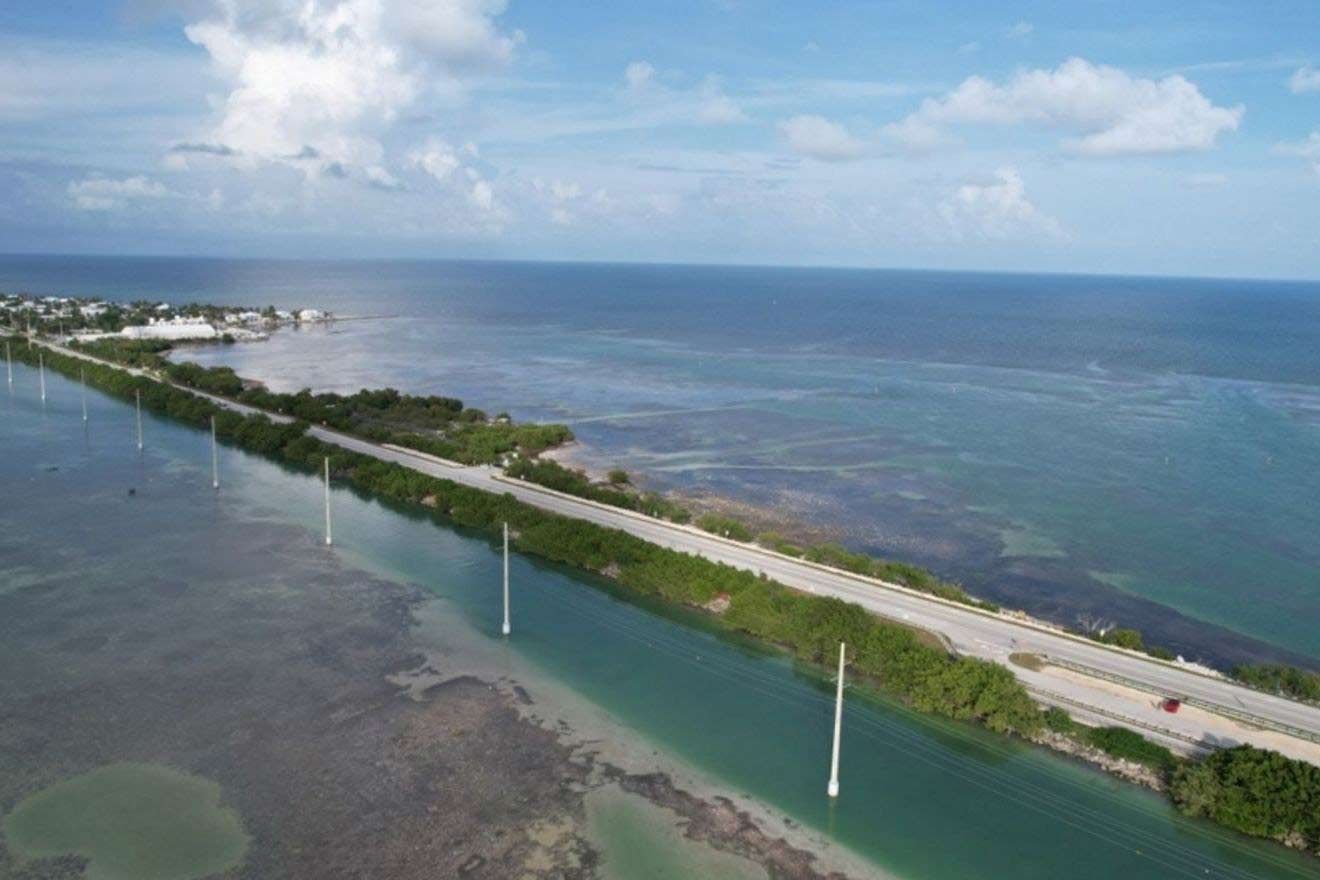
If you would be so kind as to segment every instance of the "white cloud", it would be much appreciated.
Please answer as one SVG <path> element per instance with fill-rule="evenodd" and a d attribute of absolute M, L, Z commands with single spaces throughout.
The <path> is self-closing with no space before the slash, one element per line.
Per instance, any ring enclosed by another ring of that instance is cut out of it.
<path fill-rule="evenodd" d="M 864 143 L 850 134 L 844 126 L 815 115 L 799 115 L 781 122 L 779 127 L 786 137 L 791 148 L 800 155 L 822 161 L 844 161 L 861 157 L 865 151 Z"/>
<path fill-rule="evenodd" d="M 457 170 L 462 166 L 462 162 L 455 150 L 447 143 L 437 138 L 431 138 L 422 146 L 412 151 L 408 157 L 408 165 L 421 170 L 436 180 L 443 183 Z"/>
<path fill-rule="evenodd" d="M 1007 37 L 1015 39 L 1021 39 L 1031 35 L 1034 31 L 1034 25 L 1026 21 L 1018 21 L 1007 29 L 1005 33 Z"/>
<path fill-rule="evenodd" d="M 494 191 L 490 183 L 478 177 L 470 175 L 471 185 L 469 192 L 469 198 L 472 204 L 484 212 L 492 212 L 495 207 Z"/>
<path fill-rule="evenodd" d="M 1135 78 L 1121 70 L 1074 57 L 1053 70 L 1036 69 L 1020 72 L 1002 85 L 974 75 L 940 98 L 927 99 L 916 112 L 886 129 L 886 134 L 903 146 L 928 147 L 944 140 L 947 125 L 973 123 L 1006 125 L 1033 124 L 1065 131 L 1075 135 L 1063 141 L 1063 148 L 1072 153 L 1091 156 L 1109 156 L 1129 154 L 1158 154 L 1211 149 L 1221 133 L 1237 129 L 1245 108 L 1214 106 L 1191 82 L 1177 74 L 1158 80 Z"/>
<path fill-rule="evenodd" d="M 1275 152 L 1281 155 L 1294 156 L 1300 157 L 1309 162 L 1316 173 L 1320 175 L 1320 130 L 1312 132 L 1306 140 L 1298 143 L 1281 143 L 1275 147 Z"/>
<path fill-rule="evenodd" d="M 1004 168 L 997 171 L 992 181 L 962 184 L 942 201 L 935 210 L 948 230 L 956 239 L 979 238 L 999 240 L 1041 234 L 1054 238 L 1064 237 L 1058 221 L 1042 212 L 1026 198 L 1024 181 L 1015 169 Z"/>
<path fill-rule="evenodd" d="M 140 175 L 121 179 L 93 177 L 69 183 L 66 191 L 78 209 L 86 211 L 108 211 L 123 207 L 127 204 L 143 200 L 155 200 L 169 197 L 173 193 L 160 183 Z"/>
<path fill-rule="evenodd" d="M 229 92 L 219 100 L 219 119 L 203 140 L 238 152 L 241 161 L 287 161 L 299 156 L 303 169 L 329 171 L 338 166 L 373 166 L 383 159 L 378 136 L 424 93 L 459 90 L 465 74 L 507 62 L 517 40 L 499 34 L 493 19 L 505 9 L 503 0 L 260 0 L 241 4 L 231 0 L 215 0 L 212 14 L 184 28 L 189 40 L 206 49 Z"/>
<path fill-rule="evenodd" d="M 407 165 L 428 175 L 438 185 L 437 192 L 451 199 L 458 198 L 477 211 L 476 223 L 501 223 L 508 218 L 498 205 L 494 188 L 478 168 L 468 161 L 476 159 L 478 151 L 474 144 L 468 143 L 460 151 L 441 139 L 431 138 L 408 154 Z"/>
<path fill-rule="evenodd" d="M 1295 71 L 1289 81 L 1289 88 L 1295 94 L 1300 94 L 1320 91 L 1320 70 L 1315 69 L 1308 66 L 1304 66 Z"/>
<path fill-rule="evenodd" d="M 656 70 L 650 63 L 643 61 L 635 61 L 627 65 L 624 75 L 628 88 L 633 91 L 641 91 L 652 85 L 654 81 Z"/>
<path fill-rule="evenodd" d="M 400 181 L 384 167 L 377 165 L 372 165 L 365 169 L 365 178 L 370 185 L 378 189 L 386 191 L 401 191 L 405 188 Z"/>
<path fill-rule="evenodd" d="M 698 118 L 703 124 L 716 125 L 733 124 L 747 121 L 747 116 L 736 102 L 722 92 L 716 77 L 707 77 L 699 88 L 700 104 L 698 111 Z"/>
<path fill-rule="evenodd" d="M 575 182 L 568 182 L 556 180 L 550 184 L 549 188 L 552 195 L 557 199 L 563 201 L 573 200 L 579 197 L 582 191 L 580 185 Z"/>

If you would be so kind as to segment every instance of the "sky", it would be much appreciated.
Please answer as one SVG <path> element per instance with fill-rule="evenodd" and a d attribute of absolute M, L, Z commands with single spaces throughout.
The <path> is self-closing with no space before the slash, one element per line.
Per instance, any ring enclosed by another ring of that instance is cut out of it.
<path fill-rule="evenodd" d="M 594 260 L 863 266 L 1259 277 L 1320 278 L 1320 5 L 1311 0 L 1154 3 L 1144 0 L 875 2 L 418 0 L 6 0 L 0 23 L 0 237 L 0 252 Z"/>

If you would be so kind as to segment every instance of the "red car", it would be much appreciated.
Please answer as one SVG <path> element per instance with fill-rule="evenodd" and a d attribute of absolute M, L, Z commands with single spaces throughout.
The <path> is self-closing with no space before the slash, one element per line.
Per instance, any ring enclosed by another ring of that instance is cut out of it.
<path fill-rule="evenodd" d="M 1181 706 L 1181 701 L 1176 698 L 1165 698 L 1160 705 L 1163 710 L 1170 713 L 1177 713 Z"/>

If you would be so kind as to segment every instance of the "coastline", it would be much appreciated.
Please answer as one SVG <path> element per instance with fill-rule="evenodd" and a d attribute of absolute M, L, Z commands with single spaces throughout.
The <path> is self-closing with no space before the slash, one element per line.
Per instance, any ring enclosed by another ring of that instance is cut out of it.
<path fill-rule="evenodd" d="M 114 366 L 110 367 L 109 368 L 117 371 L 122 373 L 124 368 L 120 367 L 112 367 Z M 192 393 L 190 392 L 186 392 L 190 394 Z"/>

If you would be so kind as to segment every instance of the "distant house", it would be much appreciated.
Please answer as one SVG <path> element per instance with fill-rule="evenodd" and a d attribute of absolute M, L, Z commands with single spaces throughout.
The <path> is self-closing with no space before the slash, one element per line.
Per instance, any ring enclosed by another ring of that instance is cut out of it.
<path fill-rule="evenodd" d="M 200 318 L 189 318 L 177 317 L 169 320 L 153 319 L 147 326 L 127 326 L 120 332 L 123 337 L 133 339 L 150 339 L 175 341 L 190 340 L 209 340 L 218 338 L 220 334 L 212 325 Z"/>
<path fill-rule="evenodd" d="M 299 312 L 297 317 L 300 322 L 311 322 L 324 320 L 326 317 L 325 313 L 317 309 L 304 309 Z"/>

